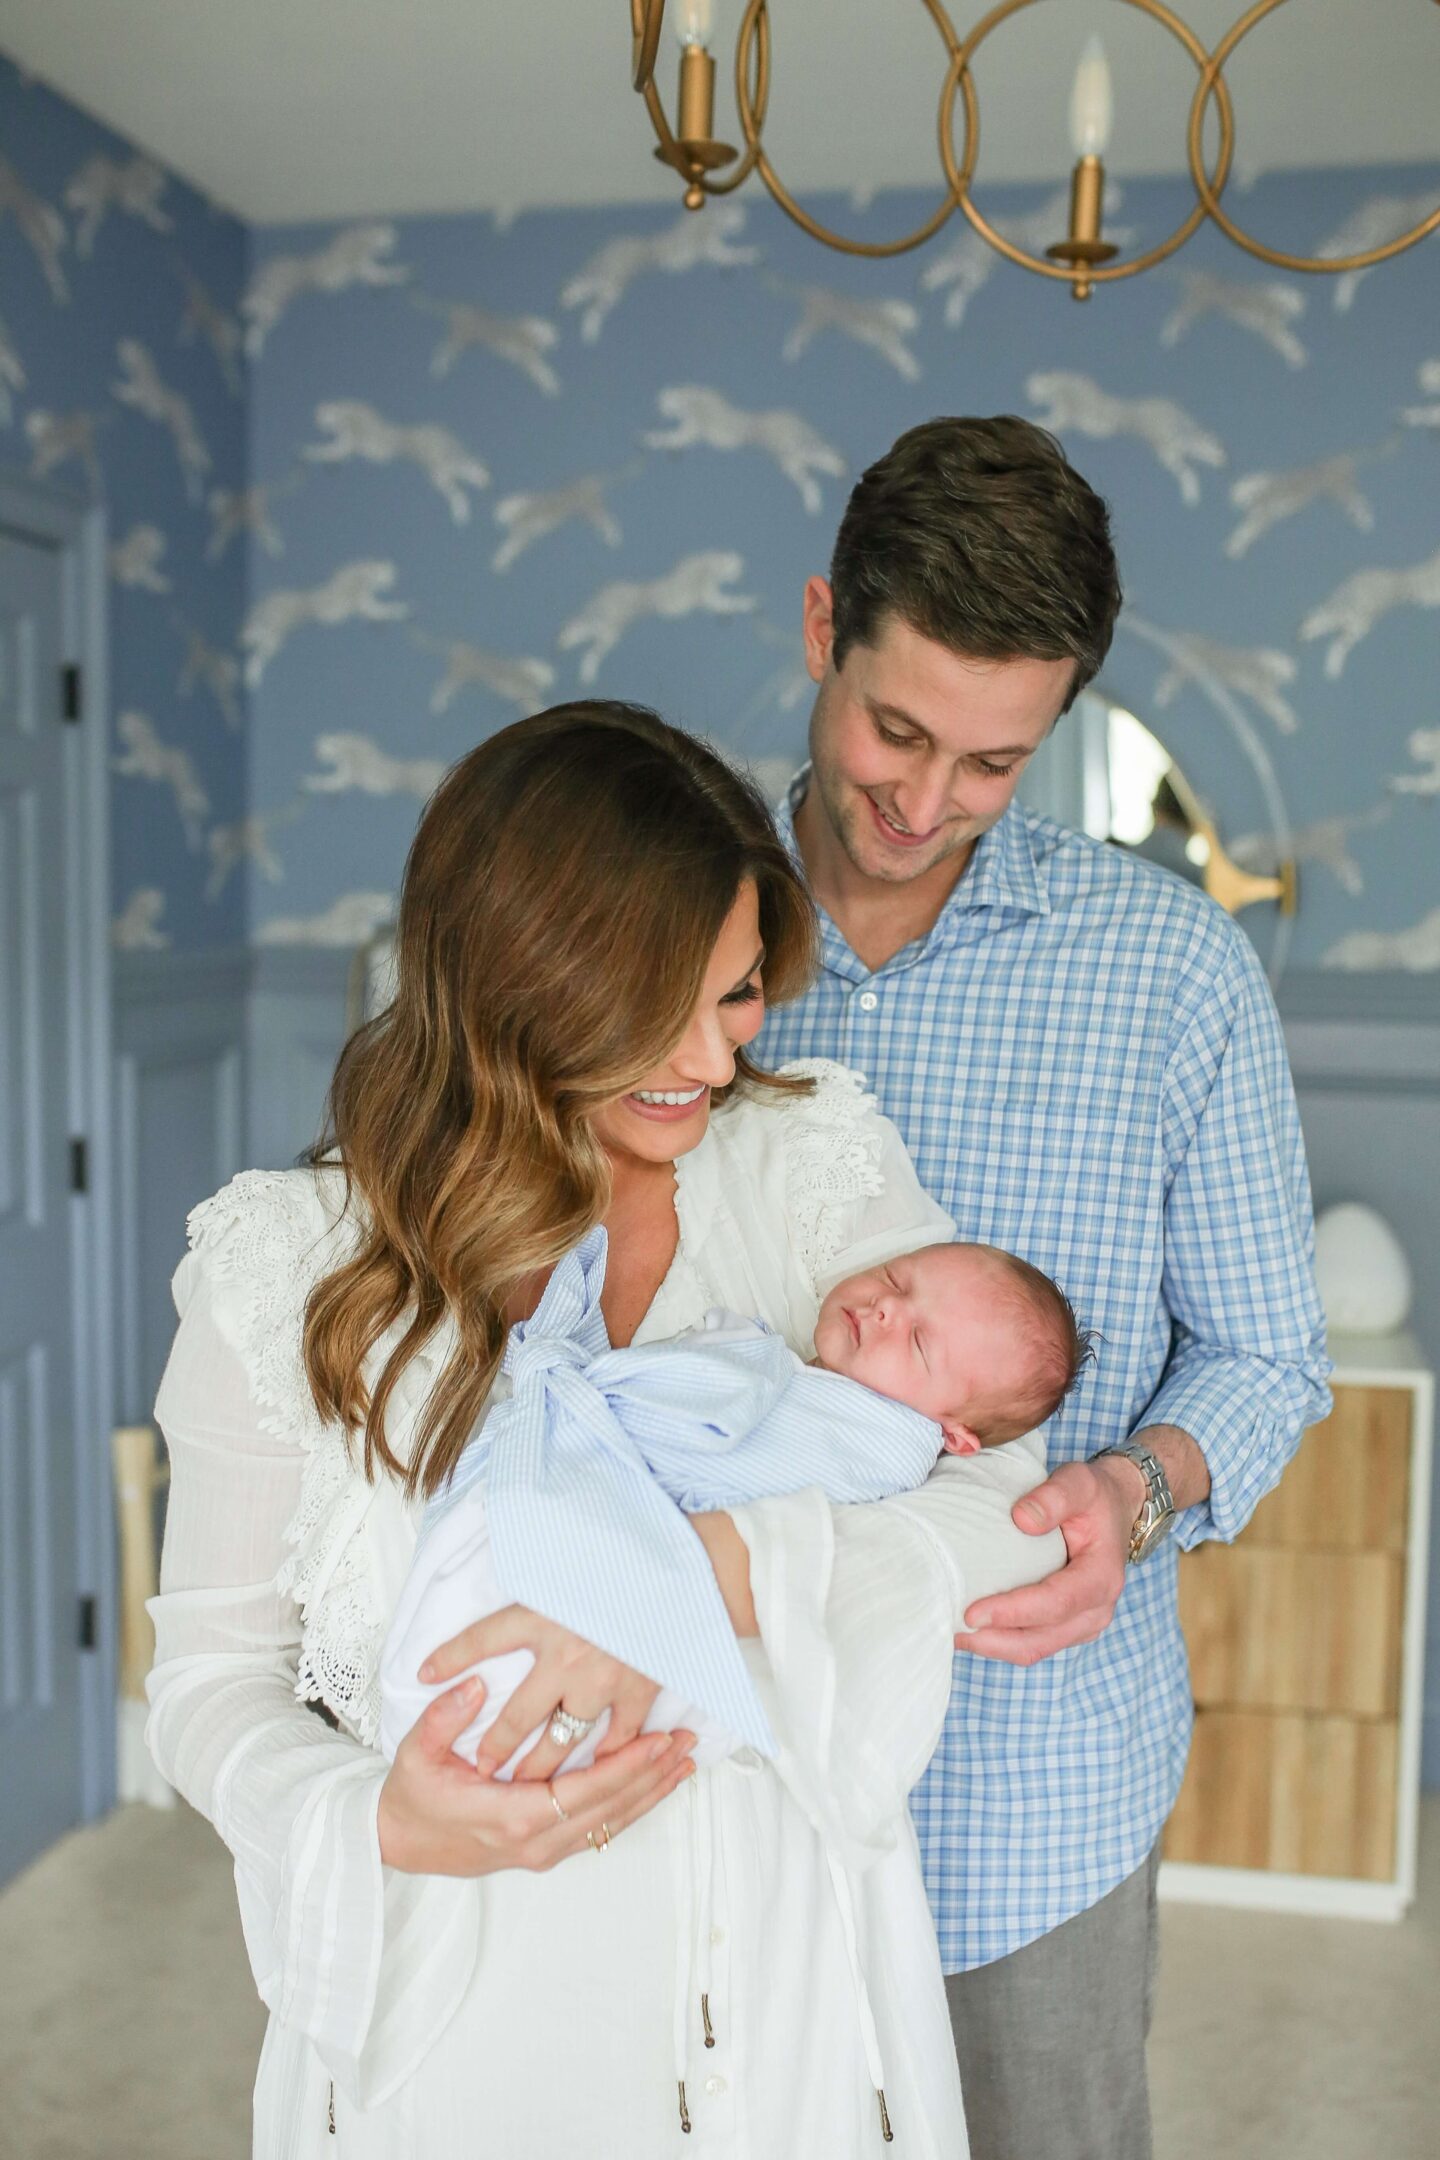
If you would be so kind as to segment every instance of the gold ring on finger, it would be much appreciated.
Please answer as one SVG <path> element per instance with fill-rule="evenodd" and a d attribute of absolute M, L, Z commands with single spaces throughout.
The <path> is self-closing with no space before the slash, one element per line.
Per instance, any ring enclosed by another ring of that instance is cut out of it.
<path fill-rule="evenodd" d="M 547 1789 L 552 1806 L 559 1821 L 563 1823 L 569 1821 L 569 1815 L 562 1805 L 553 1788 L 553 1784 L 547 1784 Z"/>
<path fill-rule="evenodd" d="M 598 1854 L 604 1851 L 611 1841 L 611 1833 L 608 1825 L 603 1822 L 600 1826 L 600 1838 L 598 1843 L 594 1831 L 587 1832 L 587 1843 L 591 1850 Z"/>

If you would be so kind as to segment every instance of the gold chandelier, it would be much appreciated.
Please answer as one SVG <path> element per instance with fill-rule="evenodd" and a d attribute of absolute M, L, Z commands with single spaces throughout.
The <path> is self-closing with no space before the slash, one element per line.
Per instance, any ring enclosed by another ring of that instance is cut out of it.
<path fill-rule="evenodd" d="M 1357 253 L 1329 258 L 1299 256 L 1268 247 L 1241 229 L 1220 203 L 1234 158 L 1234 113 L 1223 69 L 1244 36 L 1286 0 L 1256 0 L 1210 54 L 1183 21 L 1159 0 L 1124 0 L 1164 27 L 1186 50 L 1199 72 L 1186 135 L 1188 163 L 1197 201 L 1182 223 L 1160 244 L 1122 263 L 1103 236 L 1104 152 L 1109 136 L 1111 98 L 1108 70 L 1096 39 L 1086 48 L 1075 83 L 1070 112 L 1074 157 L 1068 234 L 1038 257 L 1000 234 L 975 206 L 970 190 L 979 148 L 979 108 L 970 65 L 977 48 L 1002 22 L 1036 0 L 1002 0 L 961 41 L 941 0 L 922 0 L 949 55 L 939 106 L 939 155 L 946 189 L 934 212 L 911 232 L 891 242 L 862 241 L 837 233 L 805 211 L 782 183 L 761 142 L 772 79 L 768 0 L 748 0 L 738 36 L 733 77 L 744 151 L 713 139 L 715 62 L 709 50 L 714 0 L 676 0 L 677 29 L 682 46 L 676 124 L 672 131 L 654 77 L 666 0 L 630 0 L 634 86 L 643 98 L 657 137 L 656 155 L 685 179 L 685 206 L 699 211 L 709 196 L 729 194 L 756 171 L 776 203 L 812 238 L 857 257 L 890 257 L 922 245 L 959 209 L 986 242 L 1011 261 L 1040 275 L 1069 283 L 1075 299 L 1088 299 L 1094 285 L 1134 275 L 1174 254 L 1208 216 L 1236 244 L 1266 263 L 1291 271 L 1336 274 L 1367 268 L 1399 253 L 1440 228 L 1440 206 L 1399 238 Z M 1206 171 L 1202 131 L 1213 99 L 1220 136 L 1213 165 Z M 957 97 L 963 110 L 964 144 L 957 159 L 953 130 Z"/>

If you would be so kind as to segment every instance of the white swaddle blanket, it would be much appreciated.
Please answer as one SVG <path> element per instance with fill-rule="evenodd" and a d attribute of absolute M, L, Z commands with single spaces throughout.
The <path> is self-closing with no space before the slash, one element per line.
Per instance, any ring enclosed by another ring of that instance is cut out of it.
<path fill-rule="evenodd" d="M 556 1267 L 534 1317 L 511 1328 L 502 1371 L 511 1389 L 469 1441 L 449 1484 L 428 1508 L 382 1658 L 381 1747 L 390 1755 L 435 1693 L 415 1677 L 426 1656 L 473 1621 L 511 1602 L 539 1611 L 661 1684 L 646 1730 L 694 1730 L 697 1762 L 717 1759 L 739 1743 L 773 1757 L 775 1742 L 705 1554 L 685 1515 L 817 1487 L 836 1502 L 871 1502 L 919 1487 L 932 1472 L 942 1442 L 938 1424 L 839 1375 L 807 1366 L 763 1324 L 718 1311 L 695 1333 L 620 1351 L 610 1349 L 600 1308 L 606 1253 L 605 1233 L 597 1229 Z M 534 1662 L 527 1650 L 485 1661 L 486 1702 L 456 1748 L 469 1756 Z M 606 1728 L 603 1719 L 566 1761 L 572 1769 L 591 1761 Z"/>

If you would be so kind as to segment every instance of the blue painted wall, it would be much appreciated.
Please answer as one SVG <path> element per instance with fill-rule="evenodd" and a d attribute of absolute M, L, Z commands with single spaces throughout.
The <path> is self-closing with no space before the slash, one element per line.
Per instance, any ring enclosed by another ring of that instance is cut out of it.
<path fill-rule="evenodd" d="M 245 715 L 234 650 L 245 608 L 247 561 L 243 534 L 211 560 L 213 493 L 245 485 L 247 408 L 235 310 L 247 274 L 245 229 L 174 178 L 138 166 L 135 148 L 0 60 L 0 461 L 106 505 L 112 552 L 110 647 L 114 749 L 121 766 L 113 779 L 111 840 L 115 907 L 132 942 L 229 947 L 244 937 L 243 879 L 233 877 L 218 889 L 208 837 L 244 815 Z M 199 635 L 230 715 L 196 661 Z M 115 394 L 118 386 L 171 417 L 157 418 Z M 124 340 L 143 348 L 128 366 L 118 350 Z M 137 714 L 145 725 L 115 731 L 121 714 Z M 186 442 L 192 463 L 189 485 L 176 442 Z M 141 207 L 128 209 L 112 198 L 117 186 Z M 162 895 L 159 905 L 133 902 L 147 890 Z"/>
<path fill-rule="evenodd" d="M 268 330 L 254 373 L 253 479 L 275 484 L 284 555 L 253 557 L 253 593 L 315 594 L 346 563 L 385 563 L 383 601 L 404 616 L 293 631 L 253 691 L 252 808 L 271 819 L 269 876 L 251 874 L 251 927 L 262 939 L 319 937 L 365 920 L 363 900 L 330 915 L 338 899 L 393 887 L 415 817 L 415 796 L 313 791 L 320 733 L 362 734 L 390 760 L 448 760 L 521 709 L 585 687 L 565 631 L 613 580 L 654 581 L 700 550 L 731 553 L 746 613 L 641 617 L 597 666 L 594 688 L 642 698 L 756 759 L 797 758 L 809 707 L 792 676 L 800 587 L 821 568 L 850 477 L 908 424 L 935 412 L 1010 409 L 1055 422 L 1074 459 L 1113 502 L 1130 609 L 1105 674 L 1113 693 L 1159 726 L 1231 836 L 1268 824 L 1254 758 L 1269 759 L 1310 859 L 1290 963 L 1304 971 L 1356 956 L 1353 932 L 1381 935 L 1366 963 L 1440 965 L 1440 934 L 1415 930 L 1440 903 L 1435 796 L 1393 787 L 1433 771 L 1408 738 L 1434 722 L 1440 633 L 1440 389 L 1419 371 L 1440 367 L 1433 242 L 1355 282 L 1277 277 L 1207 231 L 1170 266 L 1076 305 L 1061 288 L 1001 266 L 958 222 L 921 254 L 881 264 L 838 258 L 806 241 L 764 198 L 749 197 L 722 238 L 713 206 L 686 228 L 675 211 L 606 209 L 522 216 L 505 231 L 479 216 L 413 220 L 370 234 L 312 226 L 256 235 L 257 279 L 296 278 L 340 242 L 388 282 L 298 294 Z M 733 412 L 787 411 L 829 449 L 839 472 L 811 469 L 815 508 L 763 449 L 653 448 L 664 392 L 689 385 L 719 392 Z M 1364 202 L 1440 188 L 1435 170 L 1273 176 L 1236 200 L 1243 218 L 1276 244 L 1311 251 Z M 619 544 L 573 520 L 497 570 L 505 501 L 600 474 Z M 1350 509 L 1324 495 L 1244 544 L 1246 479 L 1354 454 Z M 1416 598 L 1395 598 L 1332 676 L 1324 664 L 1332 639 L 1303 627 L 1357 571 L 1409 571 Z M 454 639 L 524 667 L 513 700 L 474 683 L 437 715 L 430 708 Z M 490 477 L 448 503 L 398 429 L 441 427 Z M 528 335 L 532 371 L 477 342 L 447 362 L 445 305 L 478 306 Z M 1116 220 L 1153 243 L 1185 213 L 1181 182 L 1128 186 Z M 872 311 L 793 346 L 811 286 Z M 707 223 L 723 262 L 666 270 L 645 253 Z M 895 231 L 919 214 L 919 199 L 885 197 L 863 216 L 827 206 L 859 233 Z M 586 295 L 607 254 L 624 287 L 587 325 Z M 1045 190 L 999 193 L 1000 215 L 1032 212 Z M 326 424 L 320 407 L 357 401 L 365 413 Z"/>

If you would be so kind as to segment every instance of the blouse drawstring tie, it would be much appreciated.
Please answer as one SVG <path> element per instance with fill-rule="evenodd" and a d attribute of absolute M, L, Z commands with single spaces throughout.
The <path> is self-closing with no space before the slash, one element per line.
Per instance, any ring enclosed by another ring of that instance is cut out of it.
<path fill-rule="evenodd" d="M 861 2036 L 872 2085 L 877 2096 L 882 2140 L 887 2143 L 894 2142 L 884 2087 L 884 2071 L 877 2028 L 860 1954 L 854 1901 L 848 1874 L 827 1841 L 825 1854 L 838 1911 L 850 1969 Z"/>
<path fill-rule="evenodd" d="M 687 2094 L 692 2001 L 698 1999 L 699 2027 L 706 2049 L 716 2046 L 711 2000 L 714 1874 L 714 1842 L 706 1778 L 687 1780 L 686 1831 L 672 1841 L 676 1888 L 676 1962 L 673 2004 L 674 2065 L 681 2133 L 692 2133 Z M 825 1855 L 840 1924 L 868 2072 L 878 2105 L 881 2138 L 888 2145 L 894 2138 L 885 2092 L 885 2076 L 879 2037 L 861 1957 L 853 1893 L 847 1872 L 827 1841 Z"/>
<path fill-rule="evenodd" d="M 711 1941 L 713 1922 L 713 1835 L 705 1780 L 697 1777 L 687 1781 L 686 1833 L 672 1842 L 676 1864 L 677 1942 L 674 2000 L 674 2058 L 680 2120 L 682 2132 L 691 2133 L 686 2086 L 691 2027 L 690 2012 L 691 1997 L 697 1997 L 703 2043 L 708 2050 L 716 2045 L 711 2008 Z"/>

